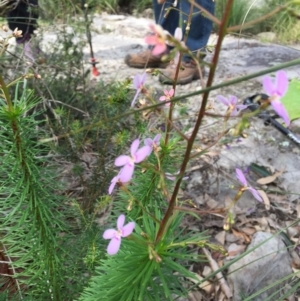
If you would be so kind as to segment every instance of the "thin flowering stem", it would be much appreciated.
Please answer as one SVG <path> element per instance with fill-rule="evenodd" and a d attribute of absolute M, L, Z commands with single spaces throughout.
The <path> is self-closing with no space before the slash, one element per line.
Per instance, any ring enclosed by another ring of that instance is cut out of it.
<path fill-rule="evenodd" d="M 201 125 L 205 112 L 206 106 L 208 101 L 209 91 L 204 93 L 202 102 L 201 106 L 195 126 L 191 136 L 188 142 L 182 165 L 180 169 L 180 174 L 176 182 L 171 199 L 170 200 L 168 208 L 164 216 L 156 237 L 156 242 L 159 242 L 163 236 L 169 219 L 171 218 L 177 198 L 182 178 L 189 160 L 195 139 Z M 213 86 L 213 81 L 219 57 L 221 49 L 222 41 L 226 34 L 226 27 L 234 0 L 228 0 L 227 3 L 219 31 L 219 36 L 214 55 L 207 83 L 207 87 Z"/>
<path fill-rule="evenodd" d="M 168 116 L 168 120 L 166 128 L 165 144 L 167 145 L 168 143 L 169 135 L 171 127 L 171 125 L 173 117 L 173 109 L 175 104 L 172 102 L 170 102 L 170 106 Z M 182 59 L 182 53 L 180 53 L 177 66 L 176 67 L 175 76 L 173 84 L 173 97 L 175 96 L 176 90 L 176 86 L 179 73 L 180 67 L 180 63 Z"/>

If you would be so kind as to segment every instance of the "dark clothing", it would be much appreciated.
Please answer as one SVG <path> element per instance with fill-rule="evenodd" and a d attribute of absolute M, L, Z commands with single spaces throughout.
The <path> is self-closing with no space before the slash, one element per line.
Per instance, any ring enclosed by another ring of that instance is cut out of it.
<path fill-rule="evenodd" d="M 37 9 L 38 5 L 38 0 L 20 0 L 18 4 L 14 9 L 9 11 L 7 15 L 7 21 L 8 19 L 9 28 L 13 31 L 16 27 L 18 30 L 22 30 L 22 37 L 16 39 L 18 43 L 23 43 L 31 39 L 34 31 L 37 27 L 37 23 L 38 13 Z"/>
<path fill-rule="evenodd" d="M 183 30 L 184 35 L 186 25 L 185 23 L 187 20 L 190 10 L 191 5 L 188 0 L 178 0 L 177 7 L 176 5 L 177 10 L 173 9 L 165 16 L 167 9 L 173 6 L 174 0 L 168 0 L 162 4 L 158 4 L 156 0 L 152 0 L 153 4 L 155 19 L 156 23 L 160 25 L 171 34 L 174 35 L 175 29 L 180 26 Z M 205 17 L 201 14 L 198 8 L 194 7 L 190 30 L 187 39 L 186 44 L 189 49 L 193 52 L 203 49 L 207 44 L 212 28 L 212 21 Z M 214 14 L 214 10 L 215 4 L 213 0 L 195 0 L 195 2 L 203 7 L 212 14 Z M 183 60 L 189 60 L 189 58 L 184 55 Z"/>

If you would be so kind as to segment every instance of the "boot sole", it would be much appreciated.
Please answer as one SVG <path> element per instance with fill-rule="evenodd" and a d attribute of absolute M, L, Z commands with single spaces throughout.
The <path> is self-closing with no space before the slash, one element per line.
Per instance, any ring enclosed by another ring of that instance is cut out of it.
<path fill-rule="evenodd" d="M 182 85 L 184 85 L 190 83 L 194 80 L 197 80 L 201 77 L 197 76 L 192 76 L 194 77 L 190 77 L 182 78 L 177 80 L 177 84 Z M 173 84 L 173 81 L 170 79 L 163 76 L 159 76 L 159 81 L 163 84 L 169 84 L 169 85 Z"/>
<path fill-rule="evenodd" d="M 200 75 L 198 74 L 196 74 L 191 77 L 187 77 L 183 78 L 177 80 L 177 84 L 182 85 L 184 85 L 190 83 L 194 80 L 196 80 L 200 79 Z M 174 82 L 170 79 L 162 75 L 159 76 L 159 81 L 163 84 L 167 84 L 172 85 L 173 83 Z M 202 69 L 202 74 L 204 78 L 205 75 L 205 69 Z"/>
<path fill-rule="evenodd" d="M 163 69 L 167 67 L 169 63 L 170 62 L 162 62 L 150 63 L 152 62 L 144 63 L 135 63 L 130 61 L 130 56 L 126 56 L 124 62 L 125 60 L 126 65 L 133 68 L 161 68 Z"/>

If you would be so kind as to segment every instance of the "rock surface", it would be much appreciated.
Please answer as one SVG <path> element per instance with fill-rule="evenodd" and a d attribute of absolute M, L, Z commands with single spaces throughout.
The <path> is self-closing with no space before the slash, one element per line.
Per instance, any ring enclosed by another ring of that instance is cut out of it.
<path fill-rule="evenodd" d="M 248 254 L 230 266 L 228 273 L 228 280 L 232 287 L 234 294 L 234 301 L 239 301 L 243 300 L 242 296 L 247 297 L 285 277 L 293 273 L 290 265 L 291 259 L 283 241 L 278 237 L 272 237 L 271 233 L 257 232 L 253 237 L 251 242 L 247 249 L 249 250 L 265 241 L 267 241 Z M 285 282 L 281 282 L 279 285 L 272 287 L 268 290 L 259 294 L 251 300 L 256 301 L 265 301 L 268 297 L 272 296 L 272 300 L 277 300 L 289 289 Z"/>

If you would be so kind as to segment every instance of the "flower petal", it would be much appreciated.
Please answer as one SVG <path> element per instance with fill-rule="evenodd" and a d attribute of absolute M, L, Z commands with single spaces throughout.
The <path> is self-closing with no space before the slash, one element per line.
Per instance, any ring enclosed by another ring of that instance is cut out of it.
<path fill-rule="evenodd" d="M 232 111 L 230 115 L 233 116 L 235 116 L 239 114 L 241 110 L 245 109 L 249 106 L 245 105 L 235 105 L 233 110 Z"/>
<path fill-rule="evenodd" d="M 245 109 L 249 106 L 247 105 L 239 104 L 235 106 L 237 107 L 236 108 L 240 111 Z"/>
<path fill-rule="evenodd" d="M 153 140 L 154 143 L 158 145 L 160 141 L 161 137 L 161 134 L 157 134 Z"/>
<path fill-rule="evenodd" d="M 261 202 L 263 201 L 258 191 L 252 187 L 249 187 L 248 189 L 251 194 L 252 194 L 254 198 L 260 202 Z"/>
<path fill-rule="evenodd" d="M 158 99 L 161 101 L 166 101 L 166 96 L 162 96 Z"/>
<path fill-rule="evenodd" d="M 237 178 L 243 186 L 247 186 L 247 181 L 244 174 L 243 173 L 240 169 L 236 168 L 236 176 Z"/>
<path fill-rule="evenodd" d="M 153 55 L 159 55 L 163 53 L 167 50 L 167 47 L 165 43 L 158 42 L 153 49 L 152 52 Z"/>
<path fill-rule="evenodd" d="M 152 147 L 153 145 L 153 140 L 150 138 L 146 138 L 144 141 L 144 145 L 147 146 Z"/>
<path fill-rule="evenodd" d="M 134 170 L 134 164 L 126 164 L 121 170 L 119 174 L 119 178 L 122 183 L 126 183 L 130 181 L 132 178 Z"/>
<path fill-rule="evenodd" d="M 151 154 L 152 148 L 147 145 L 142 147 L 135 153 L 135 163 L 139 163 L 143 161 L 149 154 L 149 151 Z"/>
<path fill-rule="evenodd" d="M 282 70 L 281 70 L 276 73 L 276 81 L 275 85 L 277 89 L 277 92 L 280 97 L 283 97 L 287 91 L 289 82 L 288 79 L 286 72 Z"/>
<path fill-rule="evenodd" d="M 133 222 L 129 222 L 129 223 L 125 225 L 122 229 L 122 237 L 126 237 L 128 236 L 132 233 L 135 226 L 135 223 Z"/>
<path fill-rule="evenodd" d="M 116 232 L 116 230 L 114 229 L 107 229 L 103 234 L 103 238 L 106 239 L 111 239 L 115 236 Z"/>
<path fill-rule="evenodd" d="M 115 255 L 119 250 L 121 242 L 121 238 L 117 239 L 119 238 L 112 238 L 109 244 L 108 243 L 107 252 L 110 255 Z"/>
<path fill-rule="evenodd" d="M 115 176 L 111 181 L 111 183 L 108 190 L 108 193 L 111 194 L 115 186 L 119 179 L 119 175 Z"/>
<path fill-rule="evenodd" d="M 183 28 L 177 27 L 175 30 L 174 34 L 174 38 L 179 41 L 181 41 L 183 36 L 182 29 Z"/>
<path fill-rule="evenodd" d="M 136 92 L 134 97 L 131 103 L 131 107 L 133 107 L 135 103 L 137 98 L 141 91 L 138 89 Z"/>
<path fill-rule="evenodd" d="M 230 105 L 235 106 L 237 104 L 238 100 L 238 98 L 236 96 L 232 95 L 230 95 L 228 101 Z"/>
<path fill-rule="evenodd" d="M 130 163 L 130 157 L 126 155 L 122 155 L 118 157 L 115 160 L 115 165 L 117 166 L 121 166 L 126 165 L 129 161 Z"/>
<path fill-rule="evenodd" d="M 262 82 L 264 91 L 270 96 L 274 94 L 274 88 L 271 78 L 269 76 L 265 76 L 267 77 L 264 77 Z"/>
<path fill-rule="evenodd" d="M 134 157 L 136 152 L 137 152 L 138 146 L 139 148 L 139 143 L 140 143 L 139 139 L 135 139 L 132 143 L 131 145 L 130 152 L 132 157 Z"/>
<path fill-rule="evenodd" d="M 176 91 L 172 88 L 171 88 L 168 93 L 169 97 L 173 97 L 173 96 L 175 92 Z"/>
<path fill-rule="evenodd" d="M 155 35 L 147 35 L 144 40 L 146 44 L 151 45 L 156 45 L 159 41 L 157 36 Z"/>
<path fill-rule="evenodd" d="M 144 85 L 146 80 L 147 74 L 145 72 L 141 75 L 140 80 L 140 82 L 143 86 Z"/>
<path fill-rule="evenodd" d="M 117 223 L 117 227 L 119 231 L 121 231 L 125 222 L 125 216 L 126 215 L 122 214 L 118 217 Z"/>
<path fill-rule="evenodd" d="M 133 85 L 135 89 L 139 89 L 140 88 L 141 78 L 140 74 L 136 74 L 134 77 L 133 81 Z"/>
<path fill-rule="evenodd" d="M 287 127 L 290 125 L 290 121 L 289 116 L 283 104 L 278 100 L 274 100 L 270 102 L 274 110 L 278 115 L 279 116 L 283 119 Z"/>
<path fill-rule="evenodd" d="M 221 95 L 217 95 L 216 97 L 218 101 L 219 101 L 225 105 L 228 106 L 230 105 L 230 103 L 228 99 Z"/>

